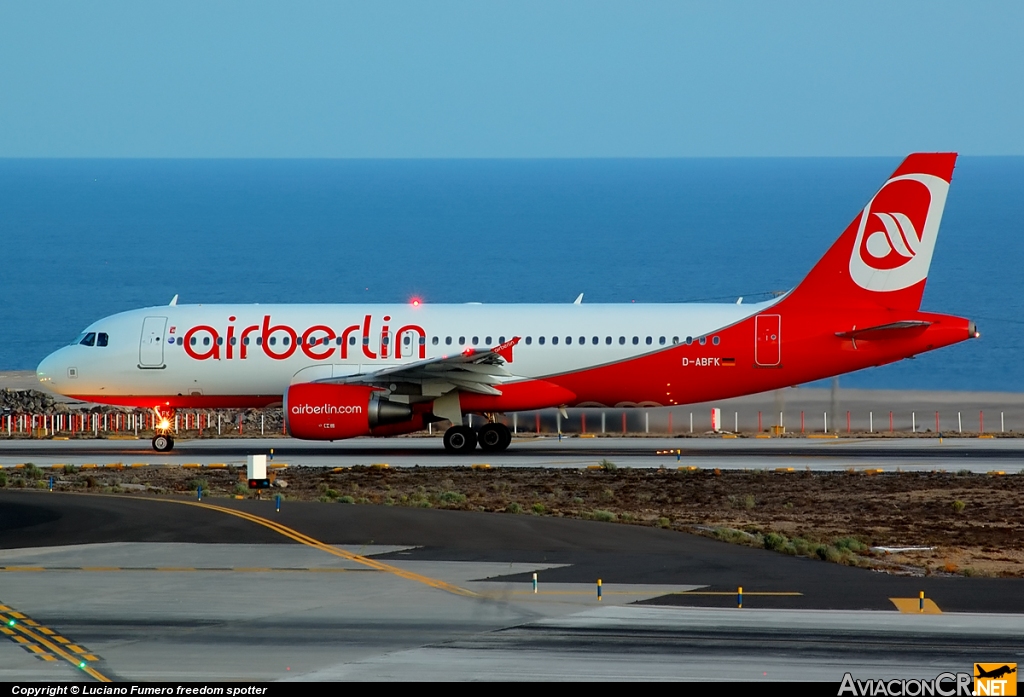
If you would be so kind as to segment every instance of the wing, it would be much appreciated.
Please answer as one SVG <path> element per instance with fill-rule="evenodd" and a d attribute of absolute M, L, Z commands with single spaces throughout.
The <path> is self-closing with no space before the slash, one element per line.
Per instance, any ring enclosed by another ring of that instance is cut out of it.
<path fill-rule="evenodd" d="M 422 396 L 441 396 L 455 389 L 480 394 L 497 396 L 503 394 L 493 386 L 513 376 L 503 365 L 511 359 L 512 347 L 519 343 L 520 337 L 515 337 L 494 348 L 480 350 L 469 348 L 459 354 L 442 356 L 400 365 L 390 366 L 376 371 L 345 377 L 323 378 L 315 382 L 342 384 L 359 384 L 375 386 L 385 386 L 396 383 L 420 384 Z"/>

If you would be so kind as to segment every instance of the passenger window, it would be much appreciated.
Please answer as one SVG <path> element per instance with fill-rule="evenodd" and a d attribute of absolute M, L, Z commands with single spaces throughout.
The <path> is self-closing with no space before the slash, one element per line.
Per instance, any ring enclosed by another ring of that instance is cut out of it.
<path fill-rule="evenodd" d="M 531 345 L 532 343 L 532 338 L 531 336 L 527 336 L 525 339 L 525 343 L 528 345 Z"/>
<path fill-rule="evenodd" d="M 626 341 L 626 340 L 624 336 L 620 336 L 619 339 L 619 344 L 621 345 L 625 345 Z"/>
<path fill-rule="evenodd" d="M 263 338 L 261 337 L 257 337 L 256 340 L 256 345 L 258 346 L 262 346 L 263 344 Z"/>
<path fill-rule="evenodd" d="M 488 336 L 485 339 L 485 344 L 489 346 L 492 344 L 492 337 Z"/>
<path fill-rule="evenodd" d="M 418 344 L 421 346 L 425 346 L 426 342 L 426 337 L 424 336 L 420 336 L 418 340 Z M 436 344 L 436 339 L 435 342 Z"/>
<path fill-rule="evenodd" d="M 216 342 L 218 346 L 223 345 L 223 338 L 221 337 L 217 337 Z"/>
<path fill-rule="evenodd" d="M 567 345 L 571 345 L 572 343 L 572 337 L 570 336 L 568 337 L 566 337 L 565 342 Z"/>
<path fill-rule="evenodd" d="M 445 340 L 446 345 L 451 345 L 452 343 L 452 337 L 448 336 Z"/>
<path fill-rule="evenodd" d="M 104 347 L 108 346 L 108 334 L 104 333 L 99 333 L 97 336 L 97 340 L 96 345 L 99 347 Z"/>
<path fill-rule="evenodd" d="M 389 342 L 390 337 L 388 335 L 384 335 L 383 337 L 382 335 L 382 345 L 387 346 L 389 345 L 390 341 Z M 287 343 L 287 339 L 285 339 L 285 343 Z"/>
<path fill-rule="evenodd" d="M 639 339 L 636 335 L 632 338 L 632 342 L 634 345 L 638 345 L 639 343 Z"/>
<path fill-rule="evenodd" d="M 197 340 L 195 336 L 194 336 L 190 338 L 190 345 L 195 346 L 197 342 Z"/>
<path fill-rule="evenodd" d="M 500 344 L 504 344 L 506 340 L 507 339 L 503 336 L 500 336 L 498 342 Z"/>
<path fill-rule="evenodd" d="M 472 345 L 474 345 L 475 346 L 479 344 L 479 339 L 477 336 L 473 336 L 475 337 L 472 337 Z"/>
<path fill-rule="evenodd" d="M 706 345 L 706 341 L 707 341 L 706 337 L 700 337 L 699 340 L 699 344 L 703 346 L 704 345 Z"/>
<path fill-rule="evenodd" d="M 611 345 L 612 343 L 612 338 L 611 336 L 607 336 L 605 341 L 606 345 Z"/>
<path fill-rule="evenodd" d="M 235 337 L 231 337 L 230 340 L 229 339 L 231 345 L 233 346 L 237 344 L 237 338 Z"/>
<path fill-rule="evenodd" d="M 557 345 L 559 341 L 559 339 L 557 336 L 553 336 L 551 341 L 553 345 Z"/>
<path fill-rule="evenodd" d="M 672 339 L 672 343 L 674 344 L 678 344 L 679 342 L 679 338 L 678 336 L 674 336 Z"/>
<path fill-rule="evenodd" d="M 362 342 L 364 346 L 368 346 L 369 344 L 369 337 L 363 337 Z M 274 339 L 270 340 L 273 341 L 273 340 Z"/>
<path fill-rule="evenodd" d="M 686 345 L 692 345 L 693 341 L 693 340 L 692 336 L 687 336 L 685 340 Z"/>
<path fill-rule="evenodd" d="M 659 338 L 659 345 L 665 345 L 666 343 L 666 337 L 662 336 L 660 337 Z"/>
<path fill-rule="evenodd" d="M 247 346 L 250 344 L 250 340 L 249 337 L 245 337 L 244 339 L 243 337 L 242 343 Z"/>
<path fill-rule="evenodd" d="M 599 341 L 599 337 L 595 336 L 593 337 L 592 338 L 592 344 L 594 345 L 598 345 Z"/>
<path fill-rule="evenodd" d="M 652 345 L 653 341 L 651 336 L 647 336 L 645 342 L 648 345 Z"/>
<path fill-rule="evenodd" d="M 343 342 L 343 338 L 341 337 L 336 337 L 335 341 L 336 343 L 336 345 L 341 346 Z"/>
<path fill-rule="evenodd" d="M 460 336 L 458 340 L 459 345 L 465 345 L 465 338 L 464 336 Z"/>
<path fill-rule="evenodd" d="M 712 340 L 713 345 L 719 345 L 720 341 L 720 339 L 718 336 L 714 336 Z"/>
<path fill-rule="evenodd" d="M 436 346 L 437 345 L 439 344 L 439 337 L 435 336 L 433 337 L 432 338 L 432 344 Z"/>
<path fill-rule="evenodd" d="M 296 345 L 301 345 L 303 342 L 303 340 L 301 336 L 298 336 L 296 339 Z M 285 343 L 287 343 L 287 340 L 285 340 Z"/>
<path fill-rule="evenodd" d="M 542 345 L 545 343 L 545 338 L 544 336 L 540 336 L 538 339 L 538 343 Z"/>
<path fill-rule="evenodd" d="M 356 337 L 354 336 L 350 336 L 349 339 L 349 345 L 352 346 L 356 345 Z"/>
<path fill-rule="evenodd" d="M 290 339 L 288 336 L 282 338 L 282 342 L 285 346 L 289 345 Z"/>
<path fill-rule="evenodd" d="M 580 337 L 579 338 L 579 342 L 577 342 L 581 345 L 584 345 L 586 342 L 586 338 L 582 336 Z"/>
<path fill-rule="evenodd" d="M 82 345 L 90 346 L 90 347 L 95 345 L 95 341 L 96 335 L 93 331 L 89 333 L 87 333 L 80 343 Z"/>
<path fill-rule="evenodd" d="M 272 346 L 276 345 L 276 337 L 270 337 L 269 342 L 270 345 Z"/>

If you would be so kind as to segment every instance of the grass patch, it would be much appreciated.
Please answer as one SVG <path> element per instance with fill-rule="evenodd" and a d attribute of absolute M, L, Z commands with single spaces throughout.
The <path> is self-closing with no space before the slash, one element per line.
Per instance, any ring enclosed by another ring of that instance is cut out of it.
<path fill-rule="evenodd" d="M 593 519 L 598 521 L 605 522 L 613 522 L 617 520 L 617 516 L 612 512 L 605 510 L 594 510 L 592 514 Z"/>

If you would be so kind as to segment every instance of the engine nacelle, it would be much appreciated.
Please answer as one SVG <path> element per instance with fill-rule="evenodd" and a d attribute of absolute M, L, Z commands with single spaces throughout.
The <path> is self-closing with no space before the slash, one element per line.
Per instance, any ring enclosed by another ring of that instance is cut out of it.
<path fill-rule="evenodd" d="M 378 390 L 367 386 L 318 383 L 301 383 L 290 386 L 284 394 L 283 407 L 287 431 L 292 437 L 308 440 L 337 440 L 368 435 L 374 427 L 412 420 L 412 409 L 407 405 L 380 398 Z"/>

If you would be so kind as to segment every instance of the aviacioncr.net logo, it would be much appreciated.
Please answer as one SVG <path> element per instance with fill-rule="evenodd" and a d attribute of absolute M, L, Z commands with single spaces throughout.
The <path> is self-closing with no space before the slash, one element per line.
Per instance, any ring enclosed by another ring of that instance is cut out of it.
<path fill-rule="evenodd" d="M 867 290 L 884 292 L 904 289 L 924 280 L 927 275 L 949 185 L 946 181 L 933 175 L 921 174 L 907 174 L 889 180 L 868 204 L 860 216 L 857 235 L 850 259 L 850 275 L 856 283 Z"/>

